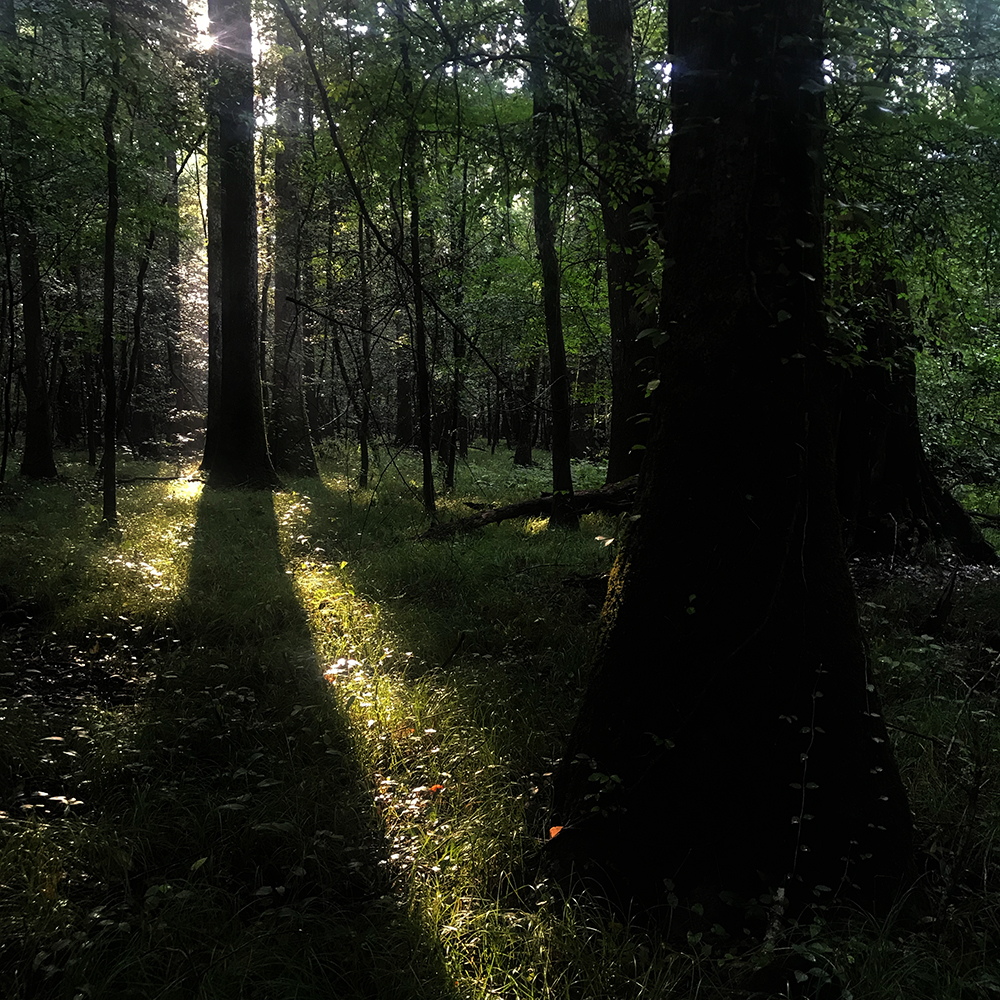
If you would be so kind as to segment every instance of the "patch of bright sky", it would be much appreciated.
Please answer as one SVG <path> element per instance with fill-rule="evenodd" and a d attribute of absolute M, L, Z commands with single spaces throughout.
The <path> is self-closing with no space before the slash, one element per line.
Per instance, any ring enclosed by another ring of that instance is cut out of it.
<path fill-rule="evenodd" d="M 212 39 L 208 32 L 209 20 L 206 0 L 188 0 L 188 10 L 192 15 L 197 31 L 197 35 L 193 42 L 193 48 L 202 51 L 207 51 L 212 46 Z"/>

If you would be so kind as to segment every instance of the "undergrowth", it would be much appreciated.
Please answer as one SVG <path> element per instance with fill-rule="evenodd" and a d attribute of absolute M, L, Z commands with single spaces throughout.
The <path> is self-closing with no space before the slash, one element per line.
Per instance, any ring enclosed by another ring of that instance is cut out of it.
<path fill-rule="evenodd" d="M 912 622 L 930 593 L 913 582 L 865 594 L 865 608 L 899 754 L 918 818 L 924 876 L 888 919 L 821 911 L 795 926 L 773 921 L 767 939 L 756 943 L 691 932 L 683 942 L 547 884 L 539 863 L 550 774 L 576 710 L 618 526 L 614 518 L 587 516 L 579 533 L 547 530 L 544 519 L 512 521 L 446 542 L 427 542 L 411 456 L 384 456 L 373 490 L 355 487 L 352 454 L 334 449 L 323 458 L 324 478 L 291 483 L 280 493 L 206 492 L 195 476 L 169 481 L 137 480 L 120 488 L 121 536 L 98 536 L 99 496 L 89 469 L 66 461 L 59 483 L 14 482 L 0 493 L 0 977 L 11 1000 L 393 997 L 487 998 L 972 997 L 1000 993 L 996 791 L 1000 738 L 993 712 L 1000 653 L 980 642 L 996 584 L 980 580 L 960 632 L 946 640 L 920 636 Z M 442 518 L 539 493 L 546 485 L 545 469 L 514 470 L 507 455 L 475 451 L 440 506 Z M 123 463 L 123 477 L 164 475 L 164 469 Z M 581 464 L 576 481 L 597 486 L 601 470 Z"/>

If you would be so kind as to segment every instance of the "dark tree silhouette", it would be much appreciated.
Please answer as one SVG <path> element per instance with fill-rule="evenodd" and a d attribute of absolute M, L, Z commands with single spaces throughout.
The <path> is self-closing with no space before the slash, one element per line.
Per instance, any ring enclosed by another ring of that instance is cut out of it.
<path fill-rule="evenodd" d="M 823 125 L 822 2 L 673 0 L 670 10 L 673 116 L 667 254 L 663 285 L 663 381 L 636 514 L 611 576 L 594 674 L 556 778 L 553 822 L 562 827 L 547 848 L 554 862 L 587 871 L 618 897 L 653 904 L 669 889 L 717 903 L 722 890 L 753 895 L 769 889 L 801 902 L 849 895 L 868 905 L 892 895 L 907 872 L 912 836 L 910 815 L 874 689 L 843 547 L 835 494 L 831 374 L 825 348 L 820 150 Z"/>
<path fill-rule="evenodd" d="M 253 67 L 251 49 L 251 17 L 249 0 L 216 0 L 210 9 L 216 41 L 219 72 L 215 90 L 214 108 L 218 118 L 218 159 L 208 167 L 219 172 L 222 202 L 220 216 L 222 373 L 217 421 L 210 425 L 211 442 L 210 485 L 268 488 L 278 484 L 267 447 L 263 407 L 258 337 L 257 282 L 257 222 L 254 153 Z"/>

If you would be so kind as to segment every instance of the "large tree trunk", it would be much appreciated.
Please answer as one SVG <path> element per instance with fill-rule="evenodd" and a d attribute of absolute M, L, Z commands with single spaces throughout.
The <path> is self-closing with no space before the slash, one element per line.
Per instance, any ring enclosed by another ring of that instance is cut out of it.
<path fill-rule="evenodd" d="M 254 153 L 253 65 L 251 51 L 250 0 L 217 0 L 212 4 L 213 30 L 218 34 L 219 70 L 215 104 L 218 115 L 219 139 L 218 160 L 208 168 L 219 172 L 222 194 L 221 221 L 221 296 L 222 370 L 220 410 L 213 432 L 209 485 L 270 488 L 278 483 L 268 452 L 263 406 L 258 336 L 257 223 Z"/>
<path fill-rule="evenodd" d="M 638 508 L 611 576 L 594 673 L 556 779 L 551 858 L 588 873 L 621 899 L 646 904 L 665 900 L 670 889 L 717 910 L 719 922 L 745 922 L 718 902 L 720 890 L 752 896 L 779 891 L 797 904 L 849 895 L 865 905 L 890 900 L 909 868 L 911 819 L 875 694 L 843 547 L 835 497 L 831 379 L 824 348 L 821 173 L 822 5 L 820 0 L 767 0 L 755 5 L 673 0 L 670 11 L 672 74 L 671 204 L 661 323 L 666 333 L 663 380 Z"/>
<path fill-rule="evenodd" d="M 575 529 L 580 522 L 573 503 L 570 435 L 571 425 L 570 382 L 562 327 L 561 304 L 561 274 L 556 249 L 556 224 L 553 216 L 550 141 L 552 118 L 552 102 L 547 80 L 548 34 L 561 18 L 556 0 L 525 0 L 526 25 L 531 57 L 529 76 L 533 101 L 534 155 L 533 216 L 536 246 L 540 264 L 544 320 L 549 361 L 550 394 L 552 432 L 551 451 L 553 478 L 553 498 L 550 525 Z"/>
<path fill-rule="evenodd" d="M 844 373 L 837 455 L 838 497 L 849 551 L 886 555 L 899 560 L 934 559 L 953 551 L 963 562 L 996 565 L 1000 559 L 955 499 L 938 482 L 923 450 L 918 417 L 912 324 L 902 283 L 887 276 L 862 288 L 865 334 L 866 364 L 852 367 Z"/>
<path fill-rule="evenodd" d="M 648 260 L 647 234 L 640 226 L 638 209 L 650 199 L 635 187 L 634 178 L 649 173 L 650 144 L 648 132 L 639 122 L 635 107 L 635 81 L 632 66 L 633 18 L 631 0 L 587 0 L 588 24 L 601 73 L 597 82 L 594 106 L 598 116 L 596 160 L 603 170 L 597 186 L 604 228 L 611 336 L 612 398 L 607 483 L 618 482 L 638 472 L 647 443 L 651 403 L 645 388 L 654 377 L 655 363 L 652 338 L 638 339 L 643 329 L 652 325 L 652 316 L 644 313 L 638 289 L 642 265 Z"/>

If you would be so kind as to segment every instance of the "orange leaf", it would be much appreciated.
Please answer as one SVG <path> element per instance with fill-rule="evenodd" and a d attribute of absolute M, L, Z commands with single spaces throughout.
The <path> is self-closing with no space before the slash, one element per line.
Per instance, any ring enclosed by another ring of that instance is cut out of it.
<path fill-rule="evenodd" d="M 563 830 L 563 826 L 554 826 L 549 829 L 549 833 L 550 839 L 554 838 Z"/>
<path fill-rule="evenodd" d="M 439 792 L 445 788 L 442 784 L 435 784 L 430 787 L 430 791 L 433 793 Z"/>

